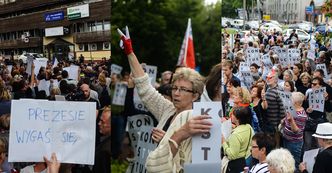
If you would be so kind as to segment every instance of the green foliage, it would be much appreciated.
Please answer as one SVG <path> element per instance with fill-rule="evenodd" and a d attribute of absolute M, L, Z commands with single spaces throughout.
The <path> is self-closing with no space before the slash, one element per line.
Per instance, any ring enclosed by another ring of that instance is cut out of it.
<path fill-rule="evenodd" d="M 128 166 L 128 163 L 123 161 L 116 160 L 112 160 L 111 163 L 111 172 L 116 173 L 125 173 Z"/>
<path fill-rule="evenodd" d="M 221 6 L 220 2 L 213 6 L 204 6 L 204 0 L 118 0 L 115 2 L 112 0 L 112 27 L 111 31 L 112 37 L 112 61 L 124 67 L 127 72 L 129 68 L 128 62 L 123 52 L 119 47 L 119 36 L 116 29 L 128 25 L 133 44 L 133 48 L 140 61 L 150 65 L 154 65 L 158 66 L 158 73 L 167 70 L 173 70 L 176 64 L 185 32 L 188 18 L 192 18 L 192 25 L 195 51 L 196 55 L 196 65 L 201 67 L 202 71 L 206 74 L 212 66 L 220 61 L 220 24 L 221 14 L 220 16 Z"/>

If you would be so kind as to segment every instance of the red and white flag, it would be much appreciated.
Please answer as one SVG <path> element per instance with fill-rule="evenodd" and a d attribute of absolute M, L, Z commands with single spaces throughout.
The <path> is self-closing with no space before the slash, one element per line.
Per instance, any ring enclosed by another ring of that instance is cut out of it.
<path fill-rule="evenodd" d="M 180 52 L 178 59 L 177 65 L 179 66 L 183 66 L 188 67 L 194 69 L 195 67 L 195 57 L 193 39 L 191 23 L 191 19 L 189 17 L 188 22 L 188 23 L 185 35 L 184 40 L 183 40 Z"/>

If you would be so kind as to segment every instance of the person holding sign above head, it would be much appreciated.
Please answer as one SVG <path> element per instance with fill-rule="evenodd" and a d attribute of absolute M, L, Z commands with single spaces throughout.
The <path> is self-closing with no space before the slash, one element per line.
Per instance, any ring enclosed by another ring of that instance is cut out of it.
<path fill-rule="evenodd" d="M 168 100 L 158 93 L 150 83 L 148 76 L 144 71 L 133 51 L 132 45 L 128 29 L 125 35 L 119 30 L 124 47 L 124 50 L 128 58 L 135 84 L 137 88 L 140 98 L 149 111 L 154 115 L 159 122 L 157 128 L 166 132 L 164 136 L 159 144 L 157 149 L 150 153 L 146 162 L 146 168 L 148 172 L 161 172 L 162 170 L 170 172 L 175 168 L 177 173 L 182 169 L 181 165 L 185 162 L 190 162 L 191 158 L 191 154 L 189 148 L 190 140 L 186 140 L 185 144 L 180 144 L 183 140 L 187 139 L 192 135 L 200 133 L 208 132 L 211 125 L 208 121 L 204 120 L 209 118 L 209 116 L 198 116 L 190 120 L 192 113 L 193 102 L 198 100 L 203 91 L 204 83 L 204 78 L 197 72 L 192 69 L 185 67 L 180 68 L 173 74 L 172 83 L 172 101 Z M 182 127 L 183 125 L 181 132 L 177 133 L 182 140 L 179 140 L 171 137 L 175 131 Z M 192 126 L 193 124 L 198 125 L 198 129 L 196 126 Z M 180 150 L 179 153 L 176 151 Z"/>
<path fill-rule="evenodd" d="M 317 129 L 315 134 L 313 134 L 313 137 L 317 138 L 319 146 L 322 147 L 322 151 L 318 153 L 317 157 L 316 157 L 313 169 L 313 173 L 327 173 L 331 172 L 332 168 L 331 159 L 332 161 L 332 123 L 323 123 L 318 125 Z M 309 173 L 306 169 L 306 163 L 302 162 L 299 167 L 299 170 L 303 173 Z"/>

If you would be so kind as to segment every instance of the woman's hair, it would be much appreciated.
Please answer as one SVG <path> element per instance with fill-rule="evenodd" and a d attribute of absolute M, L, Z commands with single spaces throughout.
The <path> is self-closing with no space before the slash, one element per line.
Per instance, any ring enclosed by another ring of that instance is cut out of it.
<path fill-rule="evenodd" d="M 98 77 L 98 80 L 101 86 L 106 86 L 106 77 L 104 73 L 100 73 Z"/>
<path fill-rule="evenodd" d="M 252 112 L 250 107 L 248 106 L 244 107 L 240 106 L 241 107 L 235 107 L 234 110 L 233 114 L 239 121 L 239 125 L 246 124 L 251 124 L 252 118 Z"/>
<path fill-rule="evenodd" d="M 264 87 L 259 86 L 256 84 L 257 85 L 253 85 L 251 88 L 252 91 L 253 88 L 257 88 L 257 96 L 260 100 L 261 99 L 261 95 L 263 88 Z"/>
<path fill-rule="evenodd" d="M 259 149 L 265 148 L 266 152 L 265 155 L 268 155 L 271 151 L 272 150 L 276 147 L 276 143 L 274 138 L 270 135 L 266 133 L 260 132 L 258 133 L 257 133 L 253 136 L 252 140 L 256 141 L 256 143 Z"/>
<path fill-rule="evenodd" d="M 303 65 L 301 63 L 297 63 L 293 65 L 296 66 L 300 69 L 299 70 L 300 75 L 303 71 Z"/>
<path fill-rule="evenodd" d="M 303 93 L 299 92 L 293 92 L 292 95 L 292 101 L 295 103 L 301 103 L 301 106 L 303 102 L 305 97 Z"/>
<path fill-rule="evenodd" d="M 8 138 L 4 136 L 1 135 L 0 138 L 0 153 L 7 153 L 8 151 L 8 144 L 9 146 L 8 142 Z"/>
<path fill-rule="evenodd" d="M 293 74 L 290 70 L 286 70 L 283 72 L 283 76 L 287 74 L 289 75 L 291 80 L 293 80 Z"/>
<path fill-rule="evenodd" d="M 172 94 L 172 88 L 171 84 L 164 84 L 162 85 L 157 89 L 160 94 L 165 95 L 171 97 L 172 97 L 171 92 Z"/>
<path fill-rule="evenodd" d="M 221 85 L 221 63 L 220 63 L 216 65 L 211 69 L 211 70 L 209 74 L 206 79 L 206 83 L 205 84 L 206 88 L 209 98 L 213 99 L 214 98 L 216 94 L 220 94 L 215 92 L 219 91 L 218 90 L 218 86 L 220 89 Z"/>
<path fill-rule="evenodd" d="M 0 101 L 4 101 L 2 100 L 6 101 L 11 99 L 11 96 L 9 91 L 5 86 L 4 82 L 0 80 Z"/>
<path fill-rule="evenodd" d="M 234 87 L 240 87 L 241 86 L 239 81 L 236 80 L 232 78 L 228 80 L 226 84 L 226 85 L 229 84 L 233 86 Z"/>
<path fill-rule="evenodd" d="M 292 155 L 288 150 L 283 148 L 279 148 L 279 149 L 272 150 L 267 156 L 266 160 L 267 160 L 268 165 L 276 170 L 276 172 L 281 173 L 294 173 L 295 169 L 295 161 Z"/>
<path fill-rule="evenodd" d="M 186 80 L 192 83 L 192 89 L 194 93 L 198 93 L 200 96 L 203 92 L 204 84 L 204 79 L 199 73 L 194 70 L 190 68 L 184 67 L 180 68 L 174 73 L 172 80 L 172 84 L 174 84 L 175 81 L 182 79 L 182 80 Z"/>
<path fill-rule="evenodd" d="M 324 82 L 322 78 L 316 77 L 312 79 L 312 81 L 317 80 L 318 81 L 320 86 L 322 86 Z"/>
<path fill-rule="evenodd" d="M 312 79 L 310 74 L 308 72 L 304 72 L 300 75 L 300 79 L 304 78 L 302 77 L 306 77 L 310 80 L 309 81 Z"/>
<path fill-rule="evenodd" d="M 50 91 L 50 95 L 52 96 L 56 95 L 60 95 L 61 93 L 60 88 L 56 87 L 52 87 Z"/>
<path fill-rule="evenodd" d="M 285 81 L 284 84 L 288 83 L 289 84 L 291 88 L 290 92 L 294 92 L 295 90 L 295 86 L 293 81 Z"/>
<path fill-rule="evenodd" d="M 238 87 L 234 88 L 234 93 L 240 94 L 239 95 L 241 99 L 241 103 L 246 104 L 250 103 L 251 101 L 251 95 L 250 93 L 246 88 L 242 87 Z"/>
<path fill-rule="evenodd" d="M 0 129 L 5 130 L 9 130 L 10 124 L 10 114 L 4 114 L 0 116 Z"/>

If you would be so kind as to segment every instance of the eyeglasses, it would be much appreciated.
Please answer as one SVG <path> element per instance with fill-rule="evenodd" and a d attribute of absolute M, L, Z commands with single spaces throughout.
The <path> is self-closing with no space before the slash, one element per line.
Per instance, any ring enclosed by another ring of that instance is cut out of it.
<path fill-rule="evenodd" d="M 184 88 L 172 87 L 172 92 L 173 92 L 179 91 L 179 93 L 183 93 L 185 92 L 192 93 L 196 93 L 192 90 L 191 90 Z"/>
<path fill-rule="evenodd" d="M 317 83 L 311 83 L 311 85 L 315 86 L 319 84 Z"/>

